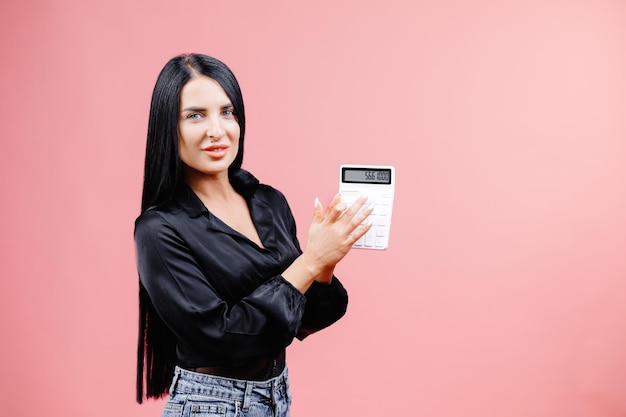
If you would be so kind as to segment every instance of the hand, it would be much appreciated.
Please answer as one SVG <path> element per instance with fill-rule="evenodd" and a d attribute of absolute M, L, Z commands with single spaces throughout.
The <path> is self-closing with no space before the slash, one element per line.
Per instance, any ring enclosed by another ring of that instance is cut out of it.
<path fill-rule="evenodd" d="M 302 256 L 312 270 L 320 271 L 319 276 L 327 275 L 323 271 L 332 270 L 335 266 L 348 252 L 354 243 L 366 233 L 371 228 L 371 224 L 362 224 L 372 212 L 373 207 L 363 207 L 368 199 L 360 196 L 349 208 L 342 200 L 338 193 L 324 211 L 320 202 L 316 199 L 314 215 L 309 231 L 306 248 Z"/>

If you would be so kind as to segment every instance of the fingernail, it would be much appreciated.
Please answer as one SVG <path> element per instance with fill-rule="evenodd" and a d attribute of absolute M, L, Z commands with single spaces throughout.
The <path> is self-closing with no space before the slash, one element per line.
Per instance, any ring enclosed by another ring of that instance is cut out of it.
<path fill-rule="evenodd" d="M 320 204 L 320 202 L 318 197 L 315 198 L 314 207 L 317 208 Z"/>

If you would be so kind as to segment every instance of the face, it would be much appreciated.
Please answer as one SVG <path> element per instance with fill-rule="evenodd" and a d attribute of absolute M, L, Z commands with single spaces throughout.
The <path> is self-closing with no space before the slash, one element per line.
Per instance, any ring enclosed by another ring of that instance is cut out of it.
<path fill-rule="evenodd" d="M 187 181 L 191 182 L 208 178 L 228 178 L 228 168 L 234 160 L 238 152 L 240 129 L 238 122 L 235 117 L 232 103 L 221 86 L 214 80 L 205 76 L 198 76 L 193 78 L 183 86 L 180 96 L 180 109 L 178 126 L 179 136 L 179 153 L 183 166 L 183 173 Z"/>

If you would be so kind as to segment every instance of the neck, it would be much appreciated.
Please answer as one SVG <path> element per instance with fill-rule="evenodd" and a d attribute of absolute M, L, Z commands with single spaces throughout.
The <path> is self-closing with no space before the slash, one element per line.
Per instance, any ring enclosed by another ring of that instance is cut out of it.
<path fill-rule="evenodd" d="M 187 176 L 186 181 L 189 186 L 202 201 L 206 203 L 212 201 L 229 201 L 234 197 L 239 196 L 230 183 L 227 172 L 222 175 L 210 176 Z"/>

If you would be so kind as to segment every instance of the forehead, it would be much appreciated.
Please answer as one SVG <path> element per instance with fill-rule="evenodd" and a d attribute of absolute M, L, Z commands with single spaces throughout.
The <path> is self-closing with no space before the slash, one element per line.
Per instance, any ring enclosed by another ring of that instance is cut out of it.
<path fill-rule="evenodd" d="M 197 105 L 203 104 L 207 105 L 211 104 L 220 105 L 224 105 L 230 103 L 230 100 L 221 85 L 215 80 L 206 76 L 196 76 L 188 81 L 181 90 L 180 97 L 181 107 L 192 104 Z"/>

